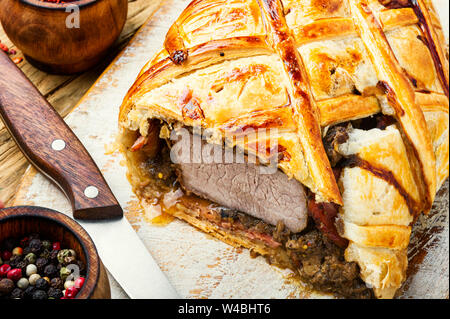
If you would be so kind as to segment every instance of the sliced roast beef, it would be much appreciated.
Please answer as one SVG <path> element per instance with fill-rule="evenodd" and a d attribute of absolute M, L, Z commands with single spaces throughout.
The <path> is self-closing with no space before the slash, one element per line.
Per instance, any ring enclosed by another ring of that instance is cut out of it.
<path fill-rule="evenodd" d="M 281 220 L 291 232 L 300 232 L 307 226 L 307 200 L 303 186 L 296 179 L 290 179 L 282 172 L 275 167 L 269 168 L 263 165 L 259 165 L 229 148 L 223 148 L 222 146 L 209 144 L 195 135 L 189 132 L 189 138 L 182 138 L 172 146 L 171 156 L 172 162 L 176 164 L 179 181 L 186 190 L 225 207 L 243 212 L 261 219 L 270 224 L 275 225 Z M 240 157 L 241 161 L 235 159 Z"/>

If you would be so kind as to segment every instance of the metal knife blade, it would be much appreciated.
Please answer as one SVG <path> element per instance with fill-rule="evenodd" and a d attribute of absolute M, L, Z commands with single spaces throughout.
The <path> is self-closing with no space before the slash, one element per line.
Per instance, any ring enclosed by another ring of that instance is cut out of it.
<path fill-rule="evenodd" d="M 91 236 L 97 248 L 101 259 L 109 271 L 126 292 L 131 299 L 177 299 L 179 296 L 157 264 L 147 250 L 147 249 L 125 217 L 119 220 L 99 221 L 78 221 Z"/>

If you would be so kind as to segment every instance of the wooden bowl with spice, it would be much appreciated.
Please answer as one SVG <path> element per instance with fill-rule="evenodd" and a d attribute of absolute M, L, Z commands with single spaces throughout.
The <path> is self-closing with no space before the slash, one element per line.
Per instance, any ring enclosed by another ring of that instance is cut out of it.
<path fill-rule="evenodd" d="M 50 73 L 67 74 L 79 73 L 86 70 L 99 63 L 119 36 L 124 26 L 127 17 L 128 5 L 128 0 L 0 0 L 0 20 L 7 35 L 14 44 L 22 51 L 29 62 L 39 68 Z"/>
<path fill-rule="evenodd" d="M 0 209 L 0 298 L 37 299 L 47 299 L 52 296 L 56 299 L 111 299 L 109 282 L 106 271 L 100 259 L 94 244 L 87 232 L 74 220 L 63 214 L 46 208 L 21 206 Z"/>

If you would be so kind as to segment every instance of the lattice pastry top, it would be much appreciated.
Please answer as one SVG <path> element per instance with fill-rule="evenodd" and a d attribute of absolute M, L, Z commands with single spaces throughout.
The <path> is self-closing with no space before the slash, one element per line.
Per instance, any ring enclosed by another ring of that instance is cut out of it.
<path fill-rule="evenodd" d="M 378 297 L 392 297 L 405 278 L 406 252 L 413 220 L 419 214 L 430 210 L 437 190 L 448 176 L 448 112 L 449 104 L 448 55 L 442 30 L 431 1 L 419 0 L 195 0 L 186 9 L 168 32 L 163 50 L 144 67 L 124 101 L 120 114 L 121 127 L 147 134 L 148 119 L 154 118 L 213 129 L 218 136 L 226 137 L 246 128 L 278 128 L 277 139 L 283 155 L 278 165 L 283 172 L 303 184 L 322 201 L 341 205 L 338 227 L 340 234 L 350 242 L 345 259 L 359 262 L 362 278 L 373 287 Z M 352 129 L 347 140 L 336 147 L 336 151 L 351 161 L 337 180 L 322 140 L 327 130 L 336 124 L 367 118 L 380 113 L 394 117 L 396 122 L 384 129 Z M 236 139 L 236 145 L 263 158 L 268 155 L 256 146 L 256 142 Z"/>

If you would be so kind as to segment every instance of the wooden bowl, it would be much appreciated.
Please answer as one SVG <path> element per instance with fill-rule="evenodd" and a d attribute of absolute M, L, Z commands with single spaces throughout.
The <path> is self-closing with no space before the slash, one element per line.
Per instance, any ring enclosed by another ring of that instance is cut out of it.
<path fill-rule="evenodd" d="M 118 38 L 124 26 L 127 17 L 128 5 L 128 0 L 81 0 L 69 3 L 58 4 L 36 0 L 0 0 L 0 19 L 7 35 L 14 44 L 22 51 L 29 62 L 39 68 L 50 73 L 69 74 L 82 72 L 97 64 L 106 54 L 108 50 Z M 75 5 L 79 8 L 79 28 L 67 28 L 66 20 L 70 22 L 68 26 L 74 26 L 73 13 L 69 7 Z"/>
<path fill-rule="evenodd" d="M 44 238 L 61 242 L 61 247 L 74 249 L 81 260 L 86 266 L 86 281 L 75 299 L 110 299 L 111 297 L 109 282 L 106 271 L 99 257 L 93 241 L 88 234 L 77 222 L 65 215 L 55 211 L 45 208 L 20 206 L 22 207 L 11 207 L 0 210 L 0 242 L 8 238 L 20 238 L 32 233 L 38 233 Z"/>

